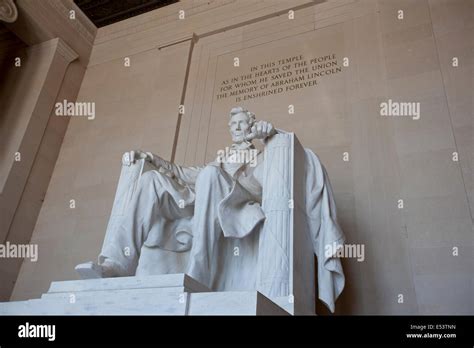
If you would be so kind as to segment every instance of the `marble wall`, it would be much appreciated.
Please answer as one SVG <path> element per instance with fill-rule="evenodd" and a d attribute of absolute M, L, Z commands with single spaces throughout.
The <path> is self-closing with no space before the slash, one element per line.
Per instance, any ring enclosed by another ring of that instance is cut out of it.
<path fill-rule="evenodd" d="M 76 279 L 73 269 L 76 263 L 96 258 L 101 246 L 120 170 L 120 158 L 123 151 L 140 148 L 187 165 L 202 164 L 213 159 L 217 150 L 228 144 L 227 121 L 229 108 L 240 103 L 283 130 L 295 132 L 303 145 L 316 152 L 328 170 L 335 194 L 340 223 L 350 243 L 365 246 L 365 260 L 360 262 L 353 258 L 344 259 L 347 287 L 337 305 L 337 312 L 343 314 L 473 314 L 473 232 L 472 209 L 474 204 L 473 169 L 473 116 L 474 18 L 474 2 L 467 0 L 407 0 L 255 1 L 216 0 L 212 1 L 185 1 L 99 29 L 77 100 L 96 103 L 96 119 L 71 118 L 31 242 L 39 244 L 39 260 L 35 263 L 24 261 L 11 300 L 39 297 L 53 280 Z M 279 67 L 297 62 L 279 64 L 279 60 L 301 56 L 312 69 L 311 59 L 328 56 L 335 71 L 315 78 L 317 84 L 239 101 L 236 96 L 220 96 L 225 80 L 247 75 L 255 67 L 273 62 Z M 380 104 L 389 100 L 420 103 L 420 118 L 380 116 Z M 186 106 L 184 114 L 177 113 L 179 104 Z M 177 19 L 181 8 L 185 11 L 185 19 Z M 294 10 L 294 19 L 289 19 L 288 10 Z M 75 199 L 75 209 L 70 208 L 70 199 Z M 458 66 L 453 66 L 453 57 L 458 58 Z M 454 151 L 459 159 L 453 162 Z"/>
<path fill-rule="evenodd" d="M 0 90 L 0 242 L 3 246 L 9 243 L 17 245 L 27 244 L 31 238 L 49 183 L 67 126 L 69 121 L 69 117 L 55 117 L 54 112 L 54 103 L 66 99 L 75 101 L 88 62 L 96 29 L 85 16 L 79 12 L 72 20 L 69 12 L 77 9 L 72 0 L 48 0 L 42 1 L 20 0 L 15 2 L 19 15 L 15 22 L 2 24 L 0 31 L 0 74 L 2 82 Z M 0 263 L 0 272 L 2 281 L 0 285 L 0 301 L 9 300 L 23 260 L 17 257 L 6 257 L 2 256 Z"/>

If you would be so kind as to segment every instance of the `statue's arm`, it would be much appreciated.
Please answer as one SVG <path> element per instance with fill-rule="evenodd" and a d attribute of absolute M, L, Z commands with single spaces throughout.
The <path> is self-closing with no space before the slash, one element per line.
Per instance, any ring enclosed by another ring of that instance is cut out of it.
<path fill-rule="evenodd" d="M 163 159 L 155 154 L 152 154 L 152 164 L 158 168 L 162 168 L 183 183 L 194 186 L 196 182 L 197 177 L 200 172 L 204 167 L 196 166 L 183 166 L 175 164 Z"/>
<path fill-rule="evenodd" d="M 184 185 L 194 185 L 196 181 L 197 177 L 199 173 L 204 167 L 195 166 L 187 167 L 178 165 L 170 162 L 150 152 L 146 152 L 139 150 L 131 151 L 124 154 L 122 161 L 124 165 L 129 165 L 135 162 L 135 160 L 144 159 L 152 164 L 159 171 L 165 174 L 174 178 L 179 182 Z"/>

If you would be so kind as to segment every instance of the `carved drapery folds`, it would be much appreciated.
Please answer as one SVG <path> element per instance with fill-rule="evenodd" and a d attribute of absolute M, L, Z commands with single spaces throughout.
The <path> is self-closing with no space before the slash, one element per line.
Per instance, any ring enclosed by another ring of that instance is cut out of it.
<path fill-rule="evenodd" d="M 16 6 L 13 0 L 0 0 L 0 21 L 5 21 L 3 22 L 11 23 L 15 22 L 18 16 L 18 11 Z"/>

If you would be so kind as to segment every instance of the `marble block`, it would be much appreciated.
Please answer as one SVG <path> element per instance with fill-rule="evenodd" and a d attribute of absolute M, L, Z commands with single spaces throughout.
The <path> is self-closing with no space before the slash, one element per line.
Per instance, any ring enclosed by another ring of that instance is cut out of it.
<path fill-rule="evenodd" d="M 155 276 L 109 278 L 72 281 L 61 281 L 52 283 L 47 293 L 43 294 L 41 298 L 32 300 L 0 303 L 0 315 L 290 315 L 285 310 L 257 291 L 213 292 L 186 274 L 168 274 Z"/>
<path fill-rule="evenodd" d="M 289 315 L 291 314 L 276 304 L 264 295 L 257 291 L 231 291 L 229 292 L 207 292 L 190 294 L 189 303 L 189 311 L 187 315 Z"/>

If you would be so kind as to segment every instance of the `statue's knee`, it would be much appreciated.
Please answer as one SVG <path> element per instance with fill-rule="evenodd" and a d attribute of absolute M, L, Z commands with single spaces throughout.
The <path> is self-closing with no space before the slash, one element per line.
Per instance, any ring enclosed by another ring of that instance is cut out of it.
<path fill-rule="evenodd" d="M 144 173 L 140 176 L 139 183 L 139 187 L 144 189 L 149 190 L 153 187 L 157 192 L 161 191 L 163 187 L 167 187 L 167 185 L 166 180 L 170 180 L 165 175 L 153 170 Z"/>
<path fill-rule="evenodd" d="M 143 185 L 147 186 L 152 183 L 155 179 L 155 175 L 157 174 L 152 171 L 147 171 L 140 176 L 140 184 Z"/>
<path fill-rule="evenodd" d="M 148 171 L 144 173 L 140 176 L 137 193 L 140 197 L 147 197 L 152 192 L 154 192 L 160 201 L 166 190 L 167 185 L 165 181 L 165 175 L 162 174 L 156 171 L 152 170 L 153 171 Z"/>
<path fill-rule="evenodd" d="M 220 168 L 213 166 L 209 166 L 211 165 L 205 167 L 205 168 L 201 170 L 198 176 L 197 181 L 201 181 L 212 182 L 216 180 L 222 175 L 220 169 Z"/>

